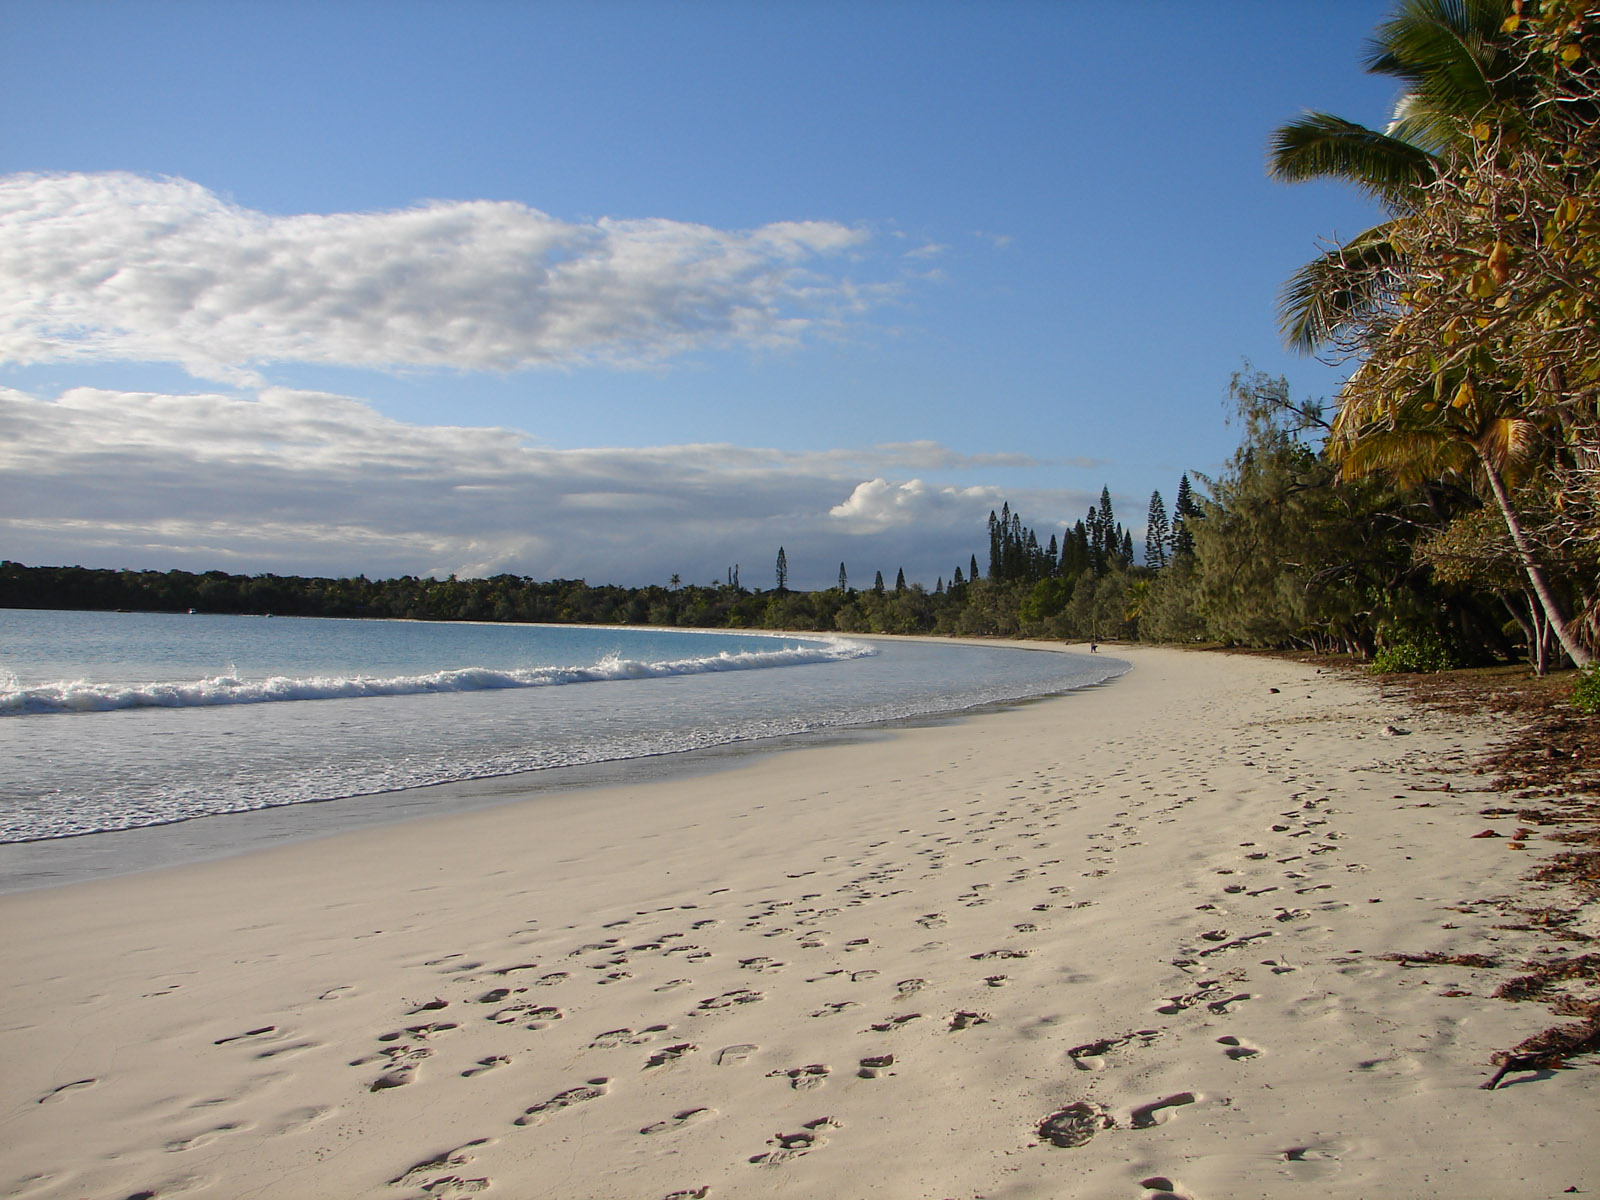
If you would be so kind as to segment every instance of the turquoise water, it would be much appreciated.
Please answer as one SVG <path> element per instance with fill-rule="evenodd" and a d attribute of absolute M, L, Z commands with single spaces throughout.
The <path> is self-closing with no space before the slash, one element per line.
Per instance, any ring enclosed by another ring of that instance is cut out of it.
<path fill-rule="evenodd" d="M 1126 664 L 1083 656 L 942 643 L 611 628 L 0 610 L 0 843 L 62 838 L 477 779 L 652 757 L 947 713 L 1085 687 L 1117 674 Z"/>

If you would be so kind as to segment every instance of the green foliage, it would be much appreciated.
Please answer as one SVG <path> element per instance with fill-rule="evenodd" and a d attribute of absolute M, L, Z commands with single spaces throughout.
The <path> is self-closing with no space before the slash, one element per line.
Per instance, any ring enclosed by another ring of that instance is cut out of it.
<path fill-rule="evenodd" d="M 1374 655 L 1370 670 L 1375 673 L 1434 673 L 1451 669 L 1459 664 L 1441 638 L 1421 633 L 1414 638 L 1397 642 L 1380 650 Z"/>
<path fill-rule="evenodd" d="M 1592 715 L 1600 714 L 1600 668 L 1590 668 L 1579 672 L 1571 694 L 1571 703 L 1581 712 Z"/>

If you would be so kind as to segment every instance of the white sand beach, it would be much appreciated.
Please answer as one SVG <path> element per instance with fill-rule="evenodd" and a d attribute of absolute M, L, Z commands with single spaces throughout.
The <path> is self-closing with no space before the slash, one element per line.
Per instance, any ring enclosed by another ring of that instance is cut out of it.
<path fill-rule="evenodd" d="M 1546 940 L 1509 924 L 1501 905 L 1550 844 L 1471 836 L 1515 823 L 1479 815 L 1494 802 L 1470 764 L 1497 735 L 1495 718 L 1429 712 L 1385 701 L 1370 683 L 1274 659 L 1136 647 L 1105 649 L 1135 666 L 1112 685 L 963 720 L 760 757 L 713 774 L 539 796 L 491 809 L 343 834 L 234 858 L 0 898 L 0 1196 L 36 1198 L 529 1198 L 804 1197 L 945 1198 L 1541 1197 L 1600 1189 L 1594 1068 L 1514 1073 L 1489 1092 L 1490 1055 L 1555 1022 L 1545 1007 L 1489 999 L 1503 972 L 1385 960 L 1394 951 L 1534 955 Z"/>

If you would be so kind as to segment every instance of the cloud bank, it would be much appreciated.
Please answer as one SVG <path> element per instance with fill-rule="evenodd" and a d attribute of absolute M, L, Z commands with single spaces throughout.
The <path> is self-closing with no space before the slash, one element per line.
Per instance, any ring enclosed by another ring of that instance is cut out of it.
<path fill-rule="evenodd" d="M 259 383 L 252 369 L 275 361 L 376 368 L 439 368 L 508 371 L 544 366 L 653 364 L 706 347 L 781 347 L 837 326 L 881 295 L 888 285 L 854 283 L 840 268 L 869 240 L 865 232 L 828 221 L 780 222 L 737 232 L 665 219 L 564 221 L 516 202 L 434 201 L 397 211 L 279 216 L 245 209 L 186 179 L 104 174 L 18 174 L 0 178 L 0 357 L 13 362 L 152 361 L 175 363 L 200 378 Z"/>
<path fill-rule="evenodd" d="M 351 397 L 275 388 L 252 393 L 155 394 L 76 388 L 48 400 L 0 388 L 0 541 L 7 557 L 31 564 L 341 575 L 488 575 L 500 572 L 631 585 L 719 580 L 736 563 L 747 586 L 770 587 L 776 550 L 784 545 L 794 587 L 827 587 L 843 561 L 857 582 L 900 570 L 930 586 L 975 555 L 984 561 L 986 516 L 1006 498 L 1044 533 L 1092 501 L 1087 493 L 1009 491 L 925 482 L 926 473 L 997 465 L 994 456 L 966 457 L 932 441 L 810 453 L 721 445 L 559 450 L 540 447 L 519 429 L 417 425 L 392 419 Z M 1007 466 L 1032 465 L 1025 457 L 999 456 Z"/>

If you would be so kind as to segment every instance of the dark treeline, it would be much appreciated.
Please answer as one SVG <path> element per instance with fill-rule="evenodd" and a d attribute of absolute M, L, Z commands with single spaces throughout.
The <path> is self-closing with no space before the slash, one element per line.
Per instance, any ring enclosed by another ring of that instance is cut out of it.
<path fill-rule="evenodd" d="M 1203 496 L 1182 475 L 1170 511 L 1159 491 L 1151 496 L 1137 562 L 1133 532 L 1116 517 L 1108 489 L 1072 527 L 1041 537 L 1007 504 L 989 517 L 986 570 L 975 553 L 929 590 L 897 570 L 893 586 L 877 570 L 872 586 L 857 590 L 841 562 L 837 586 L 808 593 L 787 588 L 788 556 L 779 548 L 772 590 L 747 588 L 733 568 L 724 584 L 632 588 L 505 575 L 483 578 L 327 578 L 0 565 L 0 607 L 563 623 L 1194 642 L 1381 655 L 1388 666 L 1421 668 L 1528 657 L 1538 664 L 1554 661 L 1557 650 L 1524 584 L 1471 491 L 1463 487 L 1406 489 L 1369 479 L 1343 480 L 1314 441 L 1321 418 L 1317 406 L 1292 403 L 1285 381 L 1247 372 L 1236 378 L 1233 391 L 1243 438 L 1232 459 L 1217 477 L 1202 479 Z M 1576 597 L 1583 591 L 1572 572 L 1556 578 Z M 1463 522 L 1481 544 L 1464 550 Z"/>
<path fill-rule="evenodd" d="M 1325 424 L 1318 405 L 1292 402 L 1286 381 L 1246 371 L 1232 385 L 1242 442 L 1222 472 L 1195 488 L 1183 474 L 1170 511 L 1159 490 L 1151 496 L 1137 562 L 1133 532 L 1117 519 L 1108 490 L 1070 527 L 1042 538 L 1008 504 L 989 516 L 986 571 L 975 553 L 929 590 L 898 572 L 890 586 L 879 569 L 870 588 L 856 589 L 841 562 L 836 587 L 806 592 L 787 588 L 788 555 L 779 547 L 772 590 L 746 588 L 735 567 L 722 584 L 625 587 L 502 575 L 486 578 L 327 578 L 0 565 L 0 607 L 596 624 L 1192 642 L 1346 653 L 1397 669 L 1430 669 L 1527 657 L 1540 671 L 1561 653 L 1495 516 L 1465 483 L 1405 487 L 1373 477 L 1343 479 L 1320 441 Z M 1586 616 L 1593 614 L 1593 557 L 1549 562 L 1553 584 Z"/>

